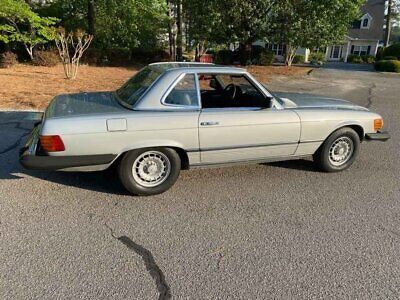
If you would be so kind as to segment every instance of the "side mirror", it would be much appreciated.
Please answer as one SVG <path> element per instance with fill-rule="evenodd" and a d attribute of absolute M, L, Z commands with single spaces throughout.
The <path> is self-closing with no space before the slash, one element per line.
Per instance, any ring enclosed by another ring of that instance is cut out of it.
<path fill-rule="evenodd" d="M 213 78 L 210 80 L 210 84 L 209 84 L 211 88 L 216 89 L 218 88 L 218 86 L 217 82 L 215 78 Z"/>

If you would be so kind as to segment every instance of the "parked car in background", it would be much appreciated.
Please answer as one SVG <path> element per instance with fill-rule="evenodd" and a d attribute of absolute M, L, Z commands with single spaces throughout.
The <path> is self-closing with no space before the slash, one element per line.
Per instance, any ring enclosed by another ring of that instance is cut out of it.
<path fill-rule="evenodd" d="M 156 63 L 145 67 L 116 91 L 60 95 L 54 98 L 46 110 L 41 121 L 34 128 L 26 145 L 21 151 L 20 162 L 25 168 L 70 171 L 93 171 L 104 170 L 113 165 L 117 166 L 120 180 L 129 192 L 136 195 L 150 195 L 164 192 L 174 184 L 182 169 L 227 165 L 239 163 L 278 161 L 313 156 L 316 165 L 325 172 L 333 172 L 345 170 L 352 165 L 360 150 L 360 143 L 367 140 L 387 141 L 389 134 L 381 131 L 383 124 L 382 116 L 347 101 L 306 94 L 295 94 L 271 93 L 244 69 L 197 63 Z"/>

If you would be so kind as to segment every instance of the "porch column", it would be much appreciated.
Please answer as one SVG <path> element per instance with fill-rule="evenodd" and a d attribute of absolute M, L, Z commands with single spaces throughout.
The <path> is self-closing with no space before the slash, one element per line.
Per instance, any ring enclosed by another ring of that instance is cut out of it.
<path fill-rule="evenodd" d="M 344 58 L 344 62 L 347 62 L 348 56 L 349 54 L 351 41 L 350 40 L 348 41 L 347 42 Z"/>

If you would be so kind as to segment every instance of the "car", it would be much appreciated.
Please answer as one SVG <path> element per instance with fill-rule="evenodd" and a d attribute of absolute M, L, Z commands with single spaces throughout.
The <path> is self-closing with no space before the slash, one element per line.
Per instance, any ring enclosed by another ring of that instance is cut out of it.
<path fill-rule="evenodd" d="M 101 171 L 116 165 L 120 180 L 126 189 L 134 195 L 153 195 L 166 191 L 175 183 L 181 170 L 198 167 L 210 167 L 252 162 L 256 163 L 297 159 L 312 156 L 315 163 L 322 171 L 331 172 L 343 171 L 351 166 L 359 153 L 361 141 L 387 141 L 390 137 L 387 132 L 382 131 L 383 121 L 381 116 L 365 108 L 347 101 L 306 94 L 284 93 L 272 93 L 244 69 L 203 63 L 154 63 L 143 68 L 116 91 L 57 95 L 47 107 L 40 122 L 36 124 L 25 146 L 20 150 L 20 162 L 26 169 L 37 169 L 69 171 Z"/>

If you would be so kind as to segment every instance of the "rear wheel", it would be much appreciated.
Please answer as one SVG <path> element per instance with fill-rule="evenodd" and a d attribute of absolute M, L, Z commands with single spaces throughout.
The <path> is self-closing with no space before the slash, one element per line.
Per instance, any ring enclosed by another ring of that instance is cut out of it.
<path fill-rule="evenodd" d="M 179 155 L 172 149 L 168 148 L 149 148 L 134 150 L 126 153 L 120 162 L 118 171 L 120 180 L 126 189 L 131 193 L 135 195 L 153 195 L 161 193 L 169 189 L 176 181 L 179 175 L 181 163 Z"/>
<path fill-rule="evenodd" d="M 328 172 L 336 172 L 344 170 L 348 168 L 352 165 L 356 158 L 359 152 L 360 139 L 357 133 L 351 128 L 346 127 L 336 131 L 330 135 L 317 152 L 313 155 L 314 161 L 321 170 Z"/>

